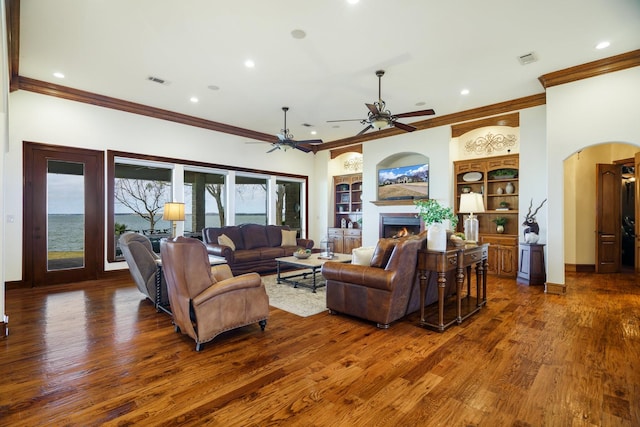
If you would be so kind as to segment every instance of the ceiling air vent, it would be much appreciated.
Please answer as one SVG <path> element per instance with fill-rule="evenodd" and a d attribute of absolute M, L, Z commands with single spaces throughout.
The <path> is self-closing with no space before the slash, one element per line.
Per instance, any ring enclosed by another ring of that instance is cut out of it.
<path fill-rule="evenodd" d="M 147 79 L 152 82 L 158 83 L 163 85 L 167 85 L 170 83 L 165 80 L 157 77 L 151 76 L 150 75 Z"/>
<path fill-rule="evenodd" d="M 538 59 L 535 53 L 533 52 L 517 57 L 521 65 L 526 65 L 537 61 Z"/>

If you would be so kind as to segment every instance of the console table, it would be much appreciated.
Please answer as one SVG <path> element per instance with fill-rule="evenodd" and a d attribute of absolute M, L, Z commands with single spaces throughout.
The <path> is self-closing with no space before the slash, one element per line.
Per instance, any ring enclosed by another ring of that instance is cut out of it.
<path fill-rule="evenodd" d="M 488 243 L 476 246 L 460 248 L 454 248 L 443 251 L 420 250 L 418 254 L 418 269 L 420 281 L 420 297 L 422 302 L 421 307 L 420 324 L 437 330 L 441 332 L 454 323 L 460 324 L 465 319 L 481 309 L 486 303 L 486 273 L 488 254 Z M 447 283 L 447 271 L 456 271 L 456 317 L 445 324 L 445 290 Z M 424 303 L 431 277 L 433 273 L 437 274 L 438 296 L 438 317 L 437 324 L 425 317 L 425 308 Z M 472 302 L 471 293 L 471 268 L 474 264 L 476 272 L 476 299 Z M 467 292 L 465 297 L 461 296 L 465 275 L 467 279 Z"/>

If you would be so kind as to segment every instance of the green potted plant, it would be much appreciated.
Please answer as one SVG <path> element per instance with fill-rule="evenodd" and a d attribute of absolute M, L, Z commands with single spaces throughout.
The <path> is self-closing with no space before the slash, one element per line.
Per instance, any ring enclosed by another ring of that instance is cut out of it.
<path fill-rule="evenodd" d="M 496 232 L 499 233 L 503 233 L 504 231 L 504 226 L 505 226 L 507 222 L 507 218 L 505 217 L 497 217 L 492 220 L 496 225 Z"/>
<path fill-rule="evenodd" d="M 511 179 L 516 177 L 518 171 L 515 169 L 498 169 L 491 172 L 490 175 L 492 179 Z"/>
<path fill-rule="evenodd" d="M 427 249 L 442 251 L 446 250 L 448 239 L 447 230 L 443 224 L 444 221 L 449 220 L 451 228 L 455 229 L 458 222 L 458 218 L 450 207 L 443 207 L 438 201 L 431 199 L 421 199 L 414 202 L 418 209 L 418 214 L 423 220 L 427 228 Z"/>

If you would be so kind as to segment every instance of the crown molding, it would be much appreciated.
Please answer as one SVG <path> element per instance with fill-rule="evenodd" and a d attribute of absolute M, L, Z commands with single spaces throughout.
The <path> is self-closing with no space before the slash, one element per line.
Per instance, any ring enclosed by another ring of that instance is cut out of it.
<path fill-rule="evenodd" d="M 274 136 L 272 135 L 199 118 L 123 100 L 105 96 L 68 87 L 25 77 L 19 75 L 18 84 L 19 89 L 98 106 L 173 122 L 244 137 L 255 140 L 269 142 L 274 142 Z"/>
<path fill-rule="evenodd" d="M 572 82 L 604 74 L 638 66 L 640 65 L 640 49 L 610 57 L 557 71 L 546 74 L 539 77 L 539 81 L 545 89 L 554 86 Z"/>

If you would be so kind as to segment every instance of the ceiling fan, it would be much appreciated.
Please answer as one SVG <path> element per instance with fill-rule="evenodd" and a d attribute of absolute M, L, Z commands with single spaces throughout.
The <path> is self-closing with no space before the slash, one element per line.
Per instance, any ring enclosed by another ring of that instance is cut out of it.
<path fill-rule="evenodd" d="M 398 114 L 393 114 L 388 110 L 386 110 L 386 105 L 381 96 L 381 77 L 385 74 L 384 70 L 375 71 L 379 81 L 379 96 L 377 101 L 372 104 L 365 103 L 369 111 L 366 119 L 338 120 L 333 120 L 328 122 L 359 121 L 364 125 L 368 125 L 356 135 L 361 135 L 371 129 L 381 129 L 387 126 L 393 126 L 408 132 L 412 132 L 418 128 L 396 121 L 400 118 L 430 115 L 435 115 L 434 109 L 430 109 Z"/>
<path fill-rule="evenodd" d="M 278 141 L 272 143 L 273 147 L 266 152 L 269 153 L 284 148 L 284 149 L 293 148 L 306 152 L 309 152 L 313 149 L 309 146 L 320 144 L 324 141 L 320 139 L 305 140 L 297 141 L 293 140 L 293 135 L 289 133 L 286 122 L 286 115 L 289 107 L 284 106 L 282 109 L 284 113 L 284 126 L 280 134 L 277 134 Z"/>

